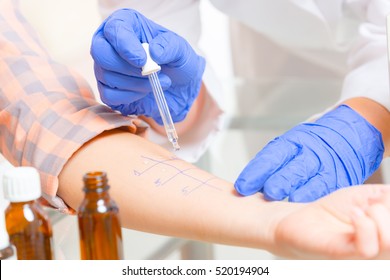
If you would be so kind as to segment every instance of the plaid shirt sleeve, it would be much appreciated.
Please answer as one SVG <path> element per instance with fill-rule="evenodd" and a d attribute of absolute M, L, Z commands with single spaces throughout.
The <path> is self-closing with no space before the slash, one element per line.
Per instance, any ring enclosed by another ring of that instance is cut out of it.
<path fill-rule="evenodd" d="M 56 195 L 58 186 L 58 175 L 69 158 L 85 143 L 104 131 L 120 127 L 127 129 L 131 132 L 140 134 L 145 131 L 145 127 L 139 119 L 122 116 L 96 101 L 91 90 L 83 79 L 65 66 L 52 61 L 40 45 L 33 31 L 14 5 L 18 1 L 0 0 L 0 150 L 4 157 L 15 166 L 32 166 L 38 169 L 41 179 L 43 198 L 52 206 L 63 212 L 69 211 L 65 203 Z"/>

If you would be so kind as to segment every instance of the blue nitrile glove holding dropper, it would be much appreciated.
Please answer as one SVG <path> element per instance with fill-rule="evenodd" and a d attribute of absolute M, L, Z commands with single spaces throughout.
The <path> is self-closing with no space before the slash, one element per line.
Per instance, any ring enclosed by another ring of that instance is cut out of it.
<path fill-rule="evenodd" d="M 293 128 L 281 136 L 276 138 L 264 147 L 249 163 L 241 173 L 235 183 L 236 190 L 243 195 L 249 195 L 262 191 L 266 200 L 282 200 L 288 197 L 289 201 L 298 202 L 306 202 L 313 201 L 338 189 L 349 186 L 361 184 L 378 168 L 383 157 L 384 147 L 381 133 L 361 116 L 345 104 L 323 116 L 313 123 L 303 123 Z"/>
<path fill-rule="evenodd" d="M 185 39 L 148 19 L 137 11 L 129 9 L 123 9 L 115 12 L 104 21 L 93 36 L 91 54 L 94 60 L 94 68 L 101 100 L 112 109 L 120 111 L 124 115 L 144 115 L 152 118 L 162 126 L 162 120 L 152 93 L 152 89 L 147 77 L 141 75 L 141 68 L 146 62 L 146 54 L 141 43 L 149 43 L 150 54 L 153 60 L 161 66 L 159 78 L 173 121 L 178 122 L 185 118 L 200 90 L 202 76 L 205 68 L 205 60 L 195 52 Z"/>

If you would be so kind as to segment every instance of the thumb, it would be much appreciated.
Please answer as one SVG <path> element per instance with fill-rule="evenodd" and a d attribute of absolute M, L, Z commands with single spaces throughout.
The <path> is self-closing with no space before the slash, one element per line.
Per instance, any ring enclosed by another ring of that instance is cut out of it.
<path fill-rule="evenodd" d="M 185 64 L 190 57 L 192 49 L 185 39 L 181 37 L 175 33 L 169 31 L 167 32 L 161 33 L 152 40 L 149 44 L 150 52 L 151 56 L 155 62 L 161 65 L 166 64 L 172 67 L 179 67 Z"/>
<path fill-rule="evenodd" d="M 104 36 L 107 40 L 121 57 L 135 67 L 142 67 L 146 61 L 146 55 L 141 43 L 149 42 L 161 32 L 165 32 L 165 29 L 147 18 L 135 10 L 129 9 L 123 9 L 115 12 L 107 19 L 103 27 Z"/>
<path fill-rule="evenodd" d="M 267 179 L 278 170 L 294 158 L 300 151 L 302 147 L 281 137 L 278 137 L 265 146 L 249 163 L 243 170 L 236 181 L 234 186 L 238 193 L 247 196 L 263 190 L 264 184 Z"/>

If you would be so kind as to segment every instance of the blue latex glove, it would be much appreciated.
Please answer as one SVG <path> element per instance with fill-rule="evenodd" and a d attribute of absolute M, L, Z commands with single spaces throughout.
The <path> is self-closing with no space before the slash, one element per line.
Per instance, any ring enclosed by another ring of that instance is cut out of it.
<path fill-rule="evenodd" d="M 266 200 L 281 200 L 287 197 L 294 202 L 307 202 L 315 200 L 340 188 L 363 183 L 379 166 L 383 156 L 384 148 L 381 133 L 356 112 L 346 105 L 342 105 L 323 116 L 314 123 L 306 123 L 298 125 L 281 136 L 276 138 L 264 147 L 249 163 L 241 173 L 235 183 L 236 190 L 243 195 L 249 195 L 262 191 Z"/>
<path fill-rule="evenodd" d="M 101 99 L 105 104 L 125 115 L 144 115 L 153 118 L 157 123 L 163 124 L 157 107 L 148 78 L 141 75 L 141 68 L 146 62 L 146 55 L 141 43 L 148 42 L 149 46 L 151 57 L 162 68 L 158 75 L 174 122 L 183 121 L 200 90 L 201 81 L 205 66 L 205 62 L 203 58 L 197 55 L 186 40 L 174 33 L 148 19 L 138 12 L 130 9 L 123 9 L 115 12 L 103 22 L 94 35 L 92 40 L 91 53 L 94 60 L 94 68 Z"/>

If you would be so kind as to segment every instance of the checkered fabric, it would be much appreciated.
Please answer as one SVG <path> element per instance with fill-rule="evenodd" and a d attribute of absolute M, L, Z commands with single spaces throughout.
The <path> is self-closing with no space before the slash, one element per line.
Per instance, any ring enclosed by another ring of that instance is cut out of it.
<path fill-rule="evenodd" d="M 5 158 L 15 166 L 33 166 L 40 172 L 43 196 L 49 204 L 64 212 L 70 210 L 56 194 L 58 187 L 58 175 L 69 158 L 85 143 L 104 131 L 120 127 L 125 128 L 134 133 L 143 133 L 145 128 L 141 121 L 134 118 L 122 116 L 96 101 L 91 90 L 82 77 L 63 65 L 59 64 L 52 60 L 39 43 L 32 29 L 15 6 L 17 1 L 0 0 L 0 151 Z"/>

